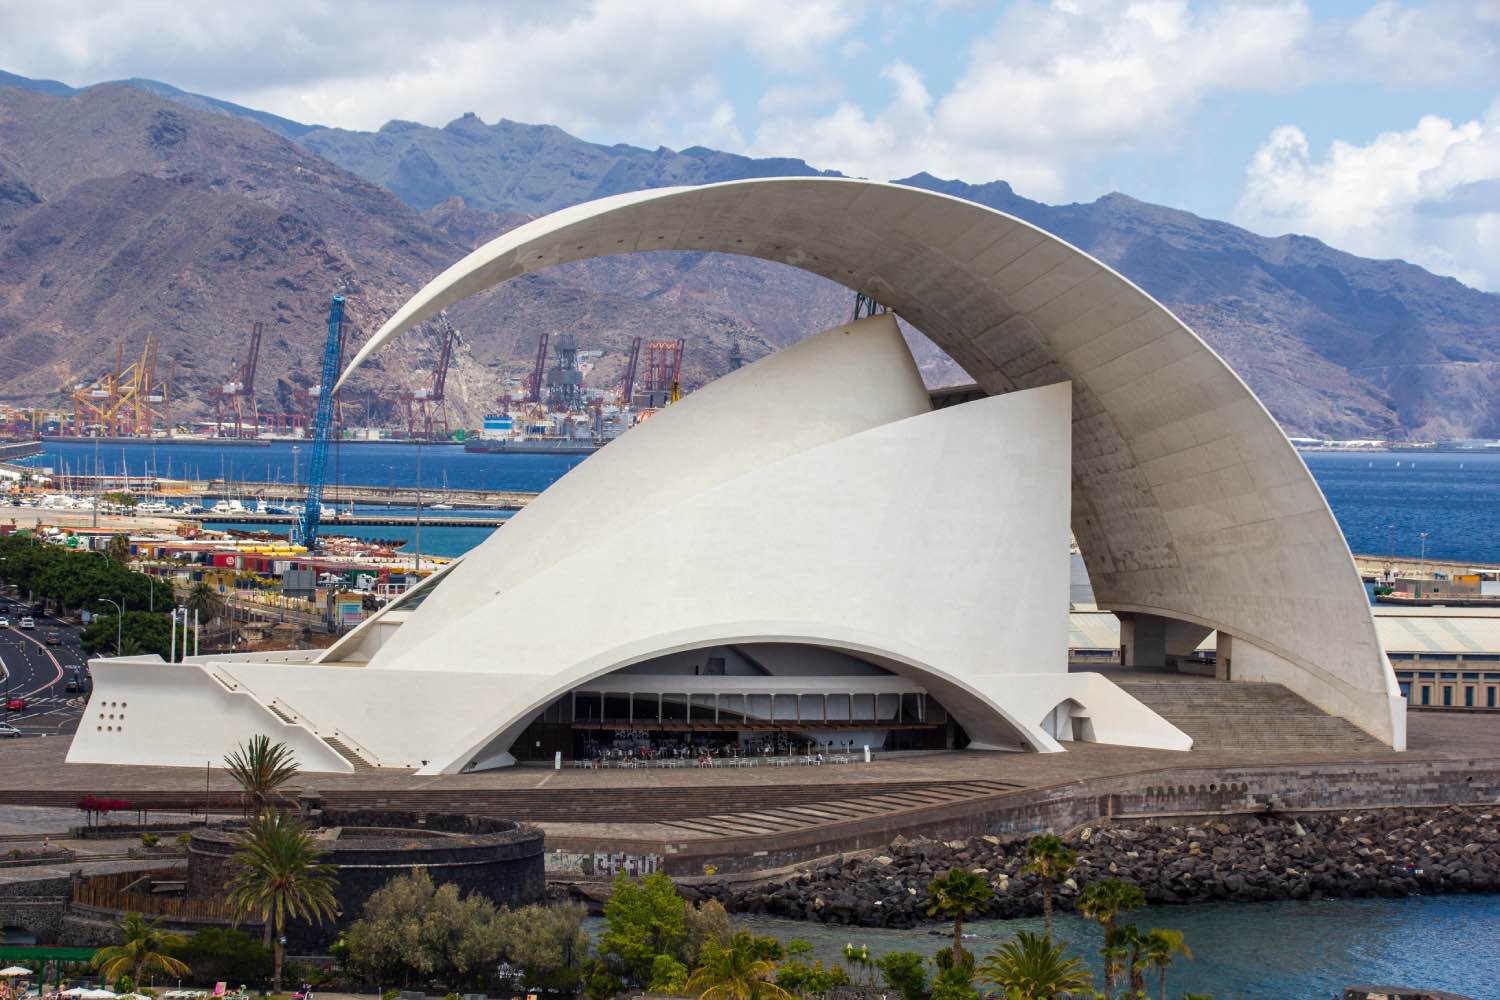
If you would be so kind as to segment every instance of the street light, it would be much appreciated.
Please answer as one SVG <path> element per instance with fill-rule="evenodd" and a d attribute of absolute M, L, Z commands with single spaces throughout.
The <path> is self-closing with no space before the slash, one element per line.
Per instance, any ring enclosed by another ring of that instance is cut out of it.
<path fill-rule="evenodd" d="M 117 602 L 107 598 L 100 597 L 96 599 L 100 602 L 109 603 L 117 609 L 117 640 L 116 657 L 122 656 L 122 635 L 123 609 L 122 605 Z"/>

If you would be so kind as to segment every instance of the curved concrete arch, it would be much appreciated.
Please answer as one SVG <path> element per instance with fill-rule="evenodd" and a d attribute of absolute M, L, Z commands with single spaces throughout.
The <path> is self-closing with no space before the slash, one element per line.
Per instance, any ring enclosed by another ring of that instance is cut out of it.
<path fill-rule="evenodd" d="M 963 725 L 976 749 L 1019 749 L 1054 753 L 1062 749 L 1039 725 L 1018 717 L 997 693 L 927 661 L 922 651 L 911 648 L 892 635 L 873 635 L 820 622 L 731 622 L 725 621 L 676 632 L 637 637 L 627 645 L 605 651 L 550 678 L 544 694 L 532 697 L 521 707 L 510 707 L 502 720 L 484 722 L 460 741 L 463 751 L 426 769 L 434 773 L 459 771 L 470 761 L 478 758 L 480 770 L 493 765 L 537 715 L 554 699 L 630 666 L 670 654 L 718 646 L 774 643 L 812 646 L 854 654 L 903 677 L 917 680 Z M 1046 678 L 1018 674 L 1006 680 L 1045 684 Z"/>
<path fill-rule="evenodd" d="M 840 179 L 794 177 L 635 192 L 569 208 L 520 227 L 475 251 L 419 291 L 356 355 L 339 382 L 390 339 L 448 305 L 509 278 L 570 261 L 648 250 L 729 252 L 790 264 L 858 290 L 895 310 L 938 344 L 990 394 L 1073 382 L 1072 525 L 1101 606 L 1199 622 L 1235 639 L 1235 679 L 1274 680 L 1398 748 L 1404 746 L 1404 706 L 1375 631 L 1365 592 L 1339 529 L 1305 465 L 1257 398 L 1208 346 L 1166 309 L 1103 263 L 1023 221 L 969 202 L 904 186 Z"/>

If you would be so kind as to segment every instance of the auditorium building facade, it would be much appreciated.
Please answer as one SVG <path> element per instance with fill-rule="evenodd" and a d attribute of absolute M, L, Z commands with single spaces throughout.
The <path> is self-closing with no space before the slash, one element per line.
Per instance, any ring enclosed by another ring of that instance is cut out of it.
<path fill-rule="evenodd" d="M 68 760 L 198 766 L 260 731 L 290 744 L 307 771 L 351 771 L 358 763 L 444 773 L 638 749 L 682 755 L 962 748 L 1060 753 L 1075 741 L 1189 750 L 1192 740 L 1099 672 L 1068 670 L 1069 531 L 1081 550 L 1098 604 L 1120 616 L 1122 664 L 1160 670 L 1217 634 L 1216 671 L 1229 683 L 1277 683 L 1398 750 L 1404 746 L 1404 706 L 1348 549 L 1316 484 L 1266 409 L 1213 351 L 1166 309 L 1100 262 L 1029 224 L 970 202 L 892 184 L 795 177 L 630 193 L 563 210 L 508 232 L 443 272 L 400 309 L 352 360 L 344 378 L 390 340 L 459 300 L 517 276 L 575 260 L 653 250 L 741 253 L 805 269 L 863 293 L 891 311 L 832 328 L 721 378 L 641 424 L 567 474 L 487 541 L 324 651 L 202 656 L 177 665 L 140 657 L 94 661 L 95 690 Z M 928 392 L 894 317 L 927 335 L 974 378 L 968 390 Z"/>

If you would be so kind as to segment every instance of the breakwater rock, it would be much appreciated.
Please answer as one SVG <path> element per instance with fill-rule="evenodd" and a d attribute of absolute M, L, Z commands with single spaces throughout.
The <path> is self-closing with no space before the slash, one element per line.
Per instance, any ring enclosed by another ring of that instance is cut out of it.
<path fill-rule="evenodd" d="M 1412 895 L 1500 890 L 1500 820 L 1488 811 L 1452 808 L 1440 810 L 1399 809 L 1290 816 L 1229 816 L 1196 822 L 1095 825 L 1070 832 L 1064 839 L 1079 855 L 1072 877 L 1056 886 L 1055 905 L 1061 911 L 1072 909 L 1081 885 L 1112 876 L 1141 885 L 1149 902 L 1163 904 Z M 984 874 L 996 891 L 987 916 L 1012 917 L 1040 914 L 1043 899 L 1038 878 L 1023 873 L 1027 835 L 1012 834 L 947 841 L 899 838 L 873 857 L 849 856 L 804 867 L 776 882 L 734 883 L 721 879 L 696 880 L 683 888 L 689 897 L 718 899 L 731 911 L 852 925 L 906 928 L 927 921 L 928 884 L 954 866 Z"/>

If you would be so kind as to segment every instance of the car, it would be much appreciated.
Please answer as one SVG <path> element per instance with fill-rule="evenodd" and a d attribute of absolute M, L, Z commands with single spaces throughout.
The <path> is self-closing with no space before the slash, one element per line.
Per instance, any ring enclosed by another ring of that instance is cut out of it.
<path fill-rule="evenodd" d="M 78 693 L 81 689 L 81 683 L 78 678 L 75 677 L 68 680 L 65 685 L 65 693 Z"/>
<path fill-rule="evenodd" d="M 0 628 L 9 628 L 10 626 L 9 618 L 4 616 L 0 616 Z"/>
<path fill-rule="evenodd" d="M 22 736 L 22 732 L 14 726 L 7 723 L 0 723 L 0 737 L 8 737 L 12 738 Z"/>
<path fill-rule="evenodd" d="M 23 697 L 14 697 L 5 703 L 7 711 L 25 711 L 28 706 L 27 700 Z"/>
<path fill-rule="evenodd" d="M 35 628 L 35 622 L 33 618 L 29 616 L 27 616 L 20 619 L 19 626 L 20 628 L 29 630 Z"/>
<path fill-rule="evenodd" d="M 45 644 L 51 646 L 62 645 L 62 638 L 59 632 L 52 631 L 47 633 L 44 639 Z"/>

